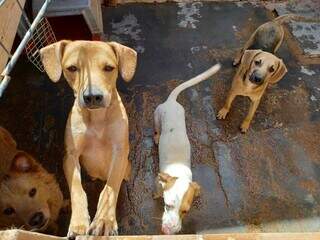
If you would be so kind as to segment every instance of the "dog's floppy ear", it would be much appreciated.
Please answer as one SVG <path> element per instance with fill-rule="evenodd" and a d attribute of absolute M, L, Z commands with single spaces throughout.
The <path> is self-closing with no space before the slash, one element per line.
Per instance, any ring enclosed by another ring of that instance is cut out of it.
<path fill-rule="evenodd" d="M 191 182 L 190 185 L 193 189 L 194 191 L 194 196 L 197 197 L 201 194 L 200 193 L 201 188 L 199 184 L 195 182 Z"/>
<path fill-rule="evenodd" d="M 119 69 L 119 71 L 123 79 L 127 82 L 128 82 L 133 78 L 135 71 L 137 63 L 137 55 L 136 51 L 130 48 L 118 43 L 114 42 L 109 42 L 108 44 L 112 47 L 118 59 Z"/>
<path fill-rule="evenodd" d="M 285 65 L 281 59 L 279 59 L 278 66 L 274 73 L 273 74 L 270 78 L 269 83 L 274 84 L 281 80 L 286 73 L 287 73 L 287 69 Z"/>
<path fill-rule="evenodd" d="M 53 82 L 57 82 L 60 78 L 62 73 L 62 68 L 61 63 L 64 50 L 67 44 L 72 41 L 66 40 L 62 40 L 60 41 L 52 44 L 40 49 L 40 54 L 42 63 L 44 66 L 44 68 L 49 77 Z"/>
<path fill-rule="evenodd" d="M 21 151 L 17 153 L 13 160 L 11 167 L 11 171 L 20 173 L 24 173 L 28 172 L 35 171 L 37 167 L 34 162 L 33 158 L 26 153 L 22 151 Z"/>
<path fill-rule="evenodd" d="M 246 50 L 242 56 L 241 60 L 241 64 L 240 67 L 242 67 L 246 69 L 250 67 L 251 63 L 255 57 L 256 56 L 263 51 L 259 50 Z"/>
<path fill-rule="evenodd" d="M 155 191 L 153 193 L 153 199 L 155 199 L 159 198 L 163 196 L 163 187 L 159 179 L 159 178 L 160 177 L 156 178 L 155 185 Z"/>
<path fill-rule="evenodd" d="M 160 172 L 158 175 L 159 181 L 164 182 L 162 183 L 166 183 L 170 181 L 173 177 L 166 173 L 164 173 Z"/>
<path fill-rule="evenodd" d="M 178 177 L 173 177 L 166 173 L 164 173 L 160 172 L 158 175 L 158 180 L 162 187 L 164 191 L 170 189 L 174 184 L 177 178 Z"/>
<path fill-rule="evenodd" d="M 10 169 L 12 161 L 17 151 L 16 147 L 16 143 L 12 136 L 11 135 L 7 130 L 1 127 L 0 128 L 0 180 L 7 174 Z"/>

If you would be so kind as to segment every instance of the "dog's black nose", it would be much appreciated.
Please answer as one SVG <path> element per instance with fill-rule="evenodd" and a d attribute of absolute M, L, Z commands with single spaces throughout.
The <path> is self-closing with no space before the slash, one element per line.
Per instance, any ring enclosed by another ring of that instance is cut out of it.
<path fill-rule="evenodd" d="M 29 225 L 32 227 L 41 226 L 43 223 L 45 219 L 44 214 L 41 212 L 36 212 L 31 218 L 29 221 Z"/>
<path fill-rule="evenodd" d="M 95 89 L 91 89 L 91 90 L 88 89 L 84 91 L 83 96 L 84 104 L 85 102 L 86 106 L 91 107 L 101 106 L 103 102 L 103 95 L 101 91 Z"/>
<path fill-rule="evenodd" d="M 256 83 L 260 83 L 262 81 L 262 77 L 258 76 L 256 76 L 255 75 L 254 80 Z"/>

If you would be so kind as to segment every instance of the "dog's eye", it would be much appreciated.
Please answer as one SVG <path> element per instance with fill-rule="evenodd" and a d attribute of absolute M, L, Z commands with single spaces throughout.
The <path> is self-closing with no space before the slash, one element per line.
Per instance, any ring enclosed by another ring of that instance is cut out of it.
<path fill-rule="evenodd" d="M 107 65 L 104 67 L 104 71 L 109 72 L 113 71 L 114 67 L 109 65 Z"/>
<path fill-rule="evenodd" d="M 261 60 L 256 60 L 255 63 L 256 66 L 259 66 L 261 64 Z"/>
<path fill-rule="evenodd" d="M 269 72 L 271 72 L 271 73 L 275 71 L 274 66 L 272 66 L 269 68 Z"/>
<path fill-rule="evenodd" d="M 6 215 L 11 215 L 15 213 L 15 210 L 11 207 L 9 207 L 5 209 L 4 208 L 3 213 Z"/>
<path fill-rule="evenodd" d="M 73 65 L 70 66 L 66 69 L 70 72 L 75 72 L 79 69 L 75 66 Z"/>
<path fill-rule="evenodd" d="M 37 191 L 36 188 L 32 188 L 29 192 L 29 196 L 32 197 L 34 197 L 35 196 Z"/>

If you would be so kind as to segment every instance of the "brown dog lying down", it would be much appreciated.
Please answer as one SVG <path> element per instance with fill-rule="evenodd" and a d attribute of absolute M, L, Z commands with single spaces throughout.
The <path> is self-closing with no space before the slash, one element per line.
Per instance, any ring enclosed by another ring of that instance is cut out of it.
<path fill-rule="evenodd" d="M 154 113 L 154 120 L 155 134 L 154 139 L 156 144 L 159 144 L 159 158 L 160 172 L 158 176 L 157 191 L 155 197 L 163 196 L 165 205 L 164 212 L 162 218 L 162 231 L 166 234 L 173 234 L 181 231 L 182 220 L 189 211 L 191 207 L 194 197 L 198 196 L 200 192 L 200 187 L 197 183 L 192 181 L 190 143 L 186 132 L 185 113 L 183 106 L 179 104 L 176 100 L 180 92 L 198 83 L 207 79 L 214 74 L 221 68 L 219 63 L 203 73 L 180 85 L 173 90 L 166 101 L 158 106 Z"/>
<path fill-rule="evenodd" d="M 0 181 L 0 228 L 5 229 L 13 227 L 19 228 L 23 228 L 27 230 L 43 232 L 47 230 L 56 231 L 57 229 L 56 221 L 63 204 L 63 196 L 58 184 L 54 176 L 41 167 L 39 163 L 27 153 L 16 149 L 16 143 L 13 139 L 8 131 L 0 127 L 0 155 L 2 177 Z M 9 165 L 9 168 L 3 170 L 3 165 Z M 3 164 L 6 160 L 8 164 Z"/>
<path fill-rule="evenodd" d="M 240 65 L 233 79 L 232 86 L 225 103 L 222 109 L 218 113 L 217 118 L 220 119 L 225 119 L 225 118 L 229 111 L 232 103 L 235 97 L 239 95 L 249 97 L 252 102 L 251 103 L 248 115 L 247 115 L 240 128 L 244 134 L 248 129 L 255 112 L 266 89 L 269 84 L 274 84 L 279 81 L 280 81 L 287 71 L 286 67 L 282 60 L 270 53 L 259 50 L 246 50 L 242 56 Z"/>
<path fill-rule="evenodd" d="M 309 19 L 305 17 L 292 14 L 286 14 L 288 15 L 283 15 L 276 18 L 271 21 L 265 23 L 258 27 L 245 44 L 243 48 L 237 53 L 232 65 L 236 66 L 239 64 L 242 57 L 244 53 L 247 49 L 260 49 L 267 52 L 274 53 L 278 50 L 282 43 L 284 38 L 284 30 L 282 24 L 287 21 L 291 20 L 309 22 L 320 22 L 320 19 Z"/>
<path fill-rule="evenodd" d="M 116 83 L 119 71 L 124 81 L 129 81 L 134 77 L 137 59 L 137 53 L 132 49 L 114 42 L 82 41 L 71 41 L 63 40 L 41 49 L 42 62 L 48 75 L 52 81 L 57 82 L 63 73 L 67 81 L 74 92 L 75 101 L 69 115 L 65 133 L 65 140 L 66 152 L 64 162 L 64 171 L 70 189 L 72 213 L 69 228 L 68 237 L 73 238 L 77 235 L 102 235 L 117 234 L 116 208 L 117 198 L 123 179 L 128 179 L 131 170 L 128 158 L 129 150 L 129 131 L 127 114 L 116 87 Z M 81 166 L 92 178 L 98 178 L 106 182 L 105 186 L 100 195 L 95 217 L 91 223 L 88 211 L 87 198 L 81 183 Z"/>

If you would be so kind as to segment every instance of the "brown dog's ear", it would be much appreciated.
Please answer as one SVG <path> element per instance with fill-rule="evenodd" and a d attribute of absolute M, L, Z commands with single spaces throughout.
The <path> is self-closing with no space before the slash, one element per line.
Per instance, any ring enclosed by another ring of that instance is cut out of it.
<path fill-rule="evenodd" d="M 9 132 L 5 129 L 1 127 L 0 128 L 0 180 L 7 174 L 10 169 L 12 161 L 14 157 L 17 152 L 16 146 L 16 142 L 15 141 Z"/>
<path fill-rule="evenodd" d="M 277 68 L 273 74 L 270 78 L 269 83 L 274 84 L 281 80 L 286 73 L 287 73 L 287 69 L 285 65 L 281 59 L 279 59 L 278 67 Z"/>
<path fill-rule="evenodd" d="M 36 167 L 36 166 L 32 157 L 25 153 L 25 152 L 22 151 L 18 153 L 13 160 L 11 167 L 11 171 L 22 173 L 34 171 Z"/>
<path fill-rule="evenodd" d="M 258 54 L 262 52 L 262 50 L 246 50 L 243 55 L 241 59 L 241 65 L 246 66 L 248 68 L 251 64 L 253 60 Z"/>
<path fill-rule="evenodd" d="M 108 44 L 112 47 L 118 59 L 119 65 L 119 71 L 123 79 L 127 82 L 128 82 L 133 78 L 135 71 L 137 63 L 137 55 L 136 51 L 130 48 L 115 42 L 109 42 Z"/>
<path fill-rule="evenodd" d="M 160 172 L 158 175 L 159 181 L 166 183 L 170 181 L 173 177 L 166 173 L 164 173 Z"/>
<path fill-rule="evenodd" d="M 161 184 L 164 191 L 170 189 L 174 184 L 177 178 L 178 177 L 173 177 L 166 173 L 161 173 L 161 171 L 158 175 L 158 180 L 160 184 Z"/>
<path fill-rule="evenodd" d="M 190 185 L 193 189 L 194 191 L 194 196 L 197 197 L 201 194 L 200 193 L 201 188 L 199 184 L 195 182 L 191 182 Z"/>
<path fill-rule="evenodd" d="M 64 40 L 60 41 L 52 44 L 40 49 L 40 54 L 42 63 L 44 66 L 44 68 L 49 77 L 53 82 L 57 82 L 60 78 L 62 73 L 62 68 L 61 63 L 64 50 L 67 44 L 72 41 Z"/>

